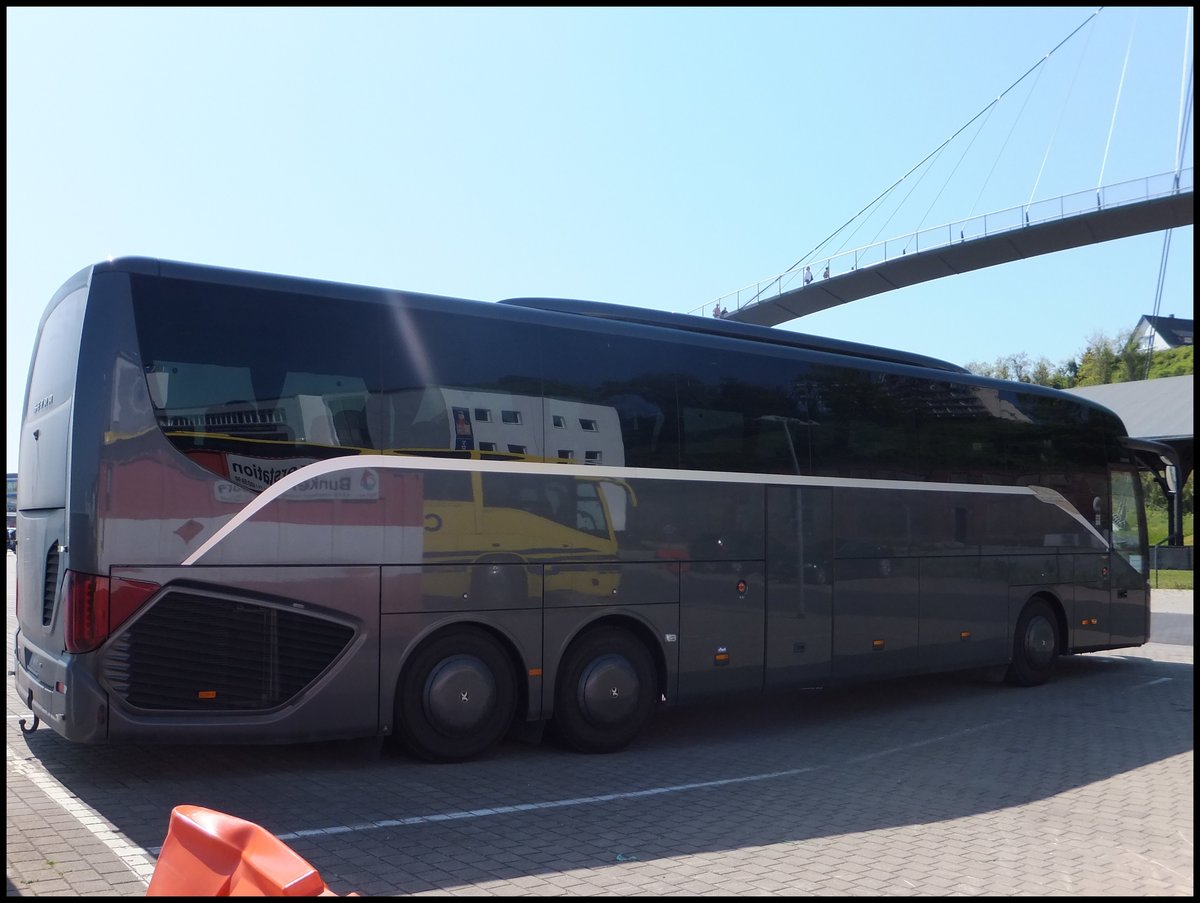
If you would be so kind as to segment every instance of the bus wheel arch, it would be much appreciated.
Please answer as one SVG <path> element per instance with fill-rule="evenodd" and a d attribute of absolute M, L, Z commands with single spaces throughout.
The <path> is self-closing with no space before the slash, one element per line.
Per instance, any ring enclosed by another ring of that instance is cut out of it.
<path fill-rule="evenodd" d="M 661 697 L 665 667 L 661 652 L 649 639 L 649 634 L 625 619 L 604 619 L 588 626 L 572 640 L 562 658 L 555 683 L 554 713 L 549 726 L 552 735 L 566 745 L 580 752 L 591 753 L 614 752 L 627 746 L 645 725 Z"/>
<path fill-rule="evenodd" d="M 496 633 L 474 624 L 454 624 L 424 639 L 409 657 L 399 675 L 394 705 L 394 732 L 408 750 L 420 758 L 433 762 L 463 761 L 486 753 L 509 732 L 526 692 L 518 678 L 517 658 L 510 644 Z"/>
<path fill-rule="evenodd" d="M 1013 634 L 1012 658 L 1005 676 L 1006 682 L 1018 686 L 1034 686 L 1044 683 L 1052 674 L 1056 659 L 1065 652 L 1066 634 L 1065 616 L 1057 600 L 1045 594 L 1037 594 L 1027 601 L 1017 619 Z"/>

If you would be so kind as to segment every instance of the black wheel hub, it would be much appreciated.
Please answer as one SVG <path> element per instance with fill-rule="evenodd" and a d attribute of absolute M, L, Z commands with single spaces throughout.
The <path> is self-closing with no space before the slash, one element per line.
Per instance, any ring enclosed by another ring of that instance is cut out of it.
<path fill-rule="evenodd" d="M 1028 624 L 1025 635 L 1025 651 L 1030 661 L 1039 666 L 1048 665 L 1053 659 L 1056 653 L 1055 644 L 1055 632 L 1053 626 L 1043 617 L 1035 617 Z"/>
<path fill-rule="evenodd" d="M 630 662 L 621 655 L 609 654 L 596 659 L 584 670 L 579 681 L 578 694 L 580 709 L 589 722 L 598 725 L 614 725 L 622 723 L 632 717 L 637 709 L 640 687 L 636 671 Z"/>
<path fill-rule="evenodd" d="M 478 658 L 468 655 L 459 655 L 445 659 L 433 668 L 425 684 L 423 698 L 425 712 L 431 724 L 445 733 L 466 733 L 475 728 L 487 718 L 496 703 L 496 682 L 491 670 Z"/>

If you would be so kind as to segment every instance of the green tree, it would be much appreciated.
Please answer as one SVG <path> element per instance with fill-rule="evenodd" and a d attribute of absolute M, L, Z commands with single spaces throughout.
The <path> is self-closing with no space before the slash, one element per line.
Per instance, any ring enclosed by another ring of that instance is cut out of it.
<path fill-rule="evenodd" d="M 1152 353 L 1143 343 L 1135 338 L 1132 330 L 1120 335 L 1114 344 L 1119 348 L 1119 362 L 1113 382 L 1133 381 L 1148 378 Z"/>
<path fill-rule="evenodd" d="M 1119 380 L 1114 378 L 1117 374 L 1121 360 L 1119 350 L 1120 345 L 1114 340 L 1102 333 L 1095 333 L 1088 339 L 1088 343 L 1081 356 L 1076 381 L 1076 386 L 1106 385 Z"/>
<path fill-rule="evenodd" d="M 1044 357 L 1033 363 L 1025 352 L 1000 356 L 992 363 L 970 362 L 965 367 L 975 375 L 1053 387 L 1061 389 L 1192 374 L 1194 370 L 1193 345 L 1152 353 L 1134 339 L 1134 329 L 1129 329 L 1112 338 L 1102 333 L 1093 334 L 1080 354 L 1055 365 Z"/>

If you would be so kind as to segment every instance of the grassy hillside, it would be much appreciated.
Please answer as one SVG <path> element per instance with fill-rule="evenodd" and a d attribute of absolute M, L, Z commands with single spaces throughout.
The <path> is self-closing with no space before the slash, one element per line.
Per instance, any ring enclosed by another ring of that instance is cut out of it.
<path fill-rule="evenodd" d="M 1159 570 L 1151 572 L 1150 579 L 1151 586 L 1155 588 L 1194 589 L 1194 571 Z M 1147 511 L 1147 522 L 1149 539 L 1151 546 L 1165 539 L 1168 534 L 1166 510 L 1151 507 Z M 1193 520 L 1193 513 L 1185 513 L 1183 518 L 1184 545 L 1194 545 Z"/>

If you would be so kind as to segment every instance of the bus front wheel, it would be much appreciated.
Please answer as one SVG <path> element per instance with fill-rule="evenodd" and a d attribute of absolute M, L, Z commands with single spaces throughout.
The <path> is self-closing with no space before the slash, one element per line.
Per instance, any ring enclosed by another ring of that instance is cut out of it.
<path fill-rule="evenodd" d="M 513 666 L 507 654 L 495 639 L 481 629 L 455 630 L 436 638 L 419 650 L 405 668 L 399 684 L 395 710 L 396 731 L 406 747 L 418 757 L 434 762 L 464 761 L 486 752 L 504 736 L 513 721 L 517 695 Z"/>
<path fill-rule="evenodd" d="M 1051 607 L 1042 599 L 1034 599 L 1025 606 L 1018 619 L 1014 636 L 1013 656 L 1006 675 L 1007 683 L 1019 686 L 1034 686 L 1045 682 L 1051 675 L 1059 649 L 1059 625 Z"/>
<path fill-rule="evenodd" d="M 580 752 L 591 753 L 613 752 L 626 746 L 633 740 L 648 718 L 654 705 L 656 682 L 653 662 L 646 646 L 624 629 L 605 627 L 586 633 L 570 647 L 562 663 L 557 682 L 551 731 L 562 742 Z"/>

